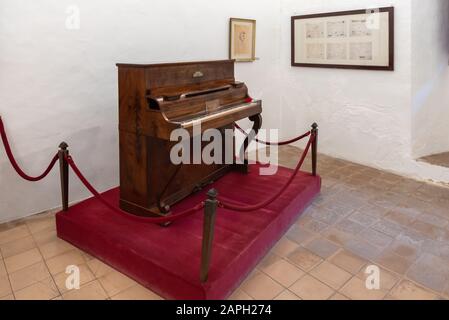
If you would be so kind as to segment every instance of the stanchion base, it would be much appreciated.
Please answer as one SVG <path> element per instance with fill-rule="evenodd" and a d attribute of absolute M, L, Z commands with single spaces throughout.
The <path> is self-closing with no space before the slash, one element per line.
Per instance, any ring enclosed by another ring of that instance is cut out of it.
<path fill-rule="evenodd" d="M 202 210 L 165 228 L 158 225 L 141 223 L 129 220 L 111 211 L 94 198 L 89 199 L 71 207 L 68 212 L 59 212 L 56 216 L 57 232 L 58 236 L 123 273 L 167 299 L 223 299 L 229 296 L 282 236 L 320 191 L 321 179 L 306 173 L 299 173 L 284 195 L 266 208 L 256 212 L 242 213 L 219 208 L 217 214 L 211 267 L 207 283 L 201 283 L 199 279 L 200 273 L 201 245 L 203 214 Z M 210 186 L 219 191 L 220 195 L 232 200 L 240 205 L 251 205 L 266 199 L 282 186 L 291 174 L 292 170 L 280 167 L 274 176 L 259 176 L 259 165 L 252 165 L 250 173 L 245 175 L 233 171 Z M 187 198 L 172 208 L 174 214 L 191 207 L 206 198 L 205 190 Z M 116 188 L 102 194 L 111 203 L 118 203 L 120 191 Z"/>

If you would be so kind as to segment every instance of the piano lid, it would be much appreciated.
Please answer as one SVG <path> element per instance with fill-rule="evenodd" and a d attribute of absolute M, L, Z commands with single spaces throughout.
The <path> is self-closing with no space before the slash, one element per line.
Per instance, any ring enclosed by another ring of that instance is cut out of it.
<path fill-rule="evenodd" d="M 133 68 L 144 69 L 146 82 L 146 88 L 153 96 L 153 90 L 163 88 L 168 91 L 173 90 L 178 90 L 183 87 L 189 87 L 189 90 L 195 90 L 195 87 L 212 86 L 217 83 L 228 83 L 235 82 L 234 73 L 234 60 L 219 60 L 217 61 L 185 62 L 179 63 L 145 64 L 116 64 L 121 69 Z"/>

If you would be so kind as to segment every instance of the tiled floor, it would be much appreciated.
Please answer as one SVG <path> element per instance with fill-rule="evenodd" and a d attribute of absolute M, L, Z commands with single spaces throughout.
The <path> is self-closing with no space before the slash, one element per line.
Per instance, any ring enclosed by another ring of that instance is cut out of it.
<path fill-rule="evenodd" d="M 322 194 L 234 293 L 231 299 L 449 299 L 449 189 L 410 180 L 384 172 L 320 155 L 319 170 L 323 178 Z M 144 288 L 132 280 L 56 237 L 53 213 L 46 213 L 21 221 L 0 226 L 0 299 L 161 299 L 158 295 Z M 65 270 L 68 265 L 78 265 L 81 271 L 81 286 L 79 290 L 67 290 L 65 285 L 67 277 Z M 380 290 L 367 290 L 365 282 L 365 269 L 373 264 L 380 268 Z M 299 150 L 289 147 L 282 149 L 279 155 L 281 164 L 292 167 L 296 165 Z M 310 159 L 305 166 L 310 169 Z"/>
<path fill-rule="evenodd" d="M 449 168 L 449 152 L 445 152 L 447 153 L 435 154 L 437 155 L 432 155 L 419 159 L 419 161 L 423 161 L 428 163 L 431 164 L 443 167 L 445 167 Z"/>

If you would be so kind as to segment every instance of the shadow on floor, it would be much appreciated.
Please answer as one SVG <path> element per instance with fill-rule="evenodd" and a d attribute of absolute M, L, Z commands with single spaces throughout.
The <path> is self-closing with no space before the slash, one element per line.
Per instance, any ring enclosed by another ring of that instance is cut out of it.
<path fill-rule="evenodd" d="M 418 159 L 418 161 L 425 162 L 434 165 L 449 168 L 449 152 L 445 152 L 447 153 L 444 153 L 433 155 L 428 156 Z"/>

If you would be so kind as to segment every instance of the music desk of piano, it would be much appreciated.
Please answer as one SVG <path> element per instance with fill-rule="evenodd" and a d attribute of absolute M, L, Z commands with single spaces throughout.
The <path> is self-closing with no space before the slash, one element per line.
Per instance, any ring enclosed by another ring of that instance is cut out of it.
<path fill-rule="evenodd" d="M 247 85 L 234 79 L 234 60 L 160 64 L 118 64 L 119 98 L 120 181 L 120 206 L 123 210 L 138 215 L 164 215 L 169 214 L 171 206 L 214 181 L 233 169 L 248 172 L 248 162 L 227 164 L 188 164 L 174 165 L 170 159 L 170 150 L 178 141 L 170 141 L 170 136 L 173 130 L 183 128 L 192 133 L 194 125 L 200 123 L 202 132 L 211 128 L 219 129 L 222 134 L 223 150 L 234 150 L 235 140 L 225 139 L 225 129 L 233 129 L 236 121 L 247 118 L 254 122 L 253 127 L 256 133 L 260 128 L 262 107 L 261 101 L 254 101 L 249 97 Z M 244 148 L 248 147 L 249 139 L 244 142 Z"/>

